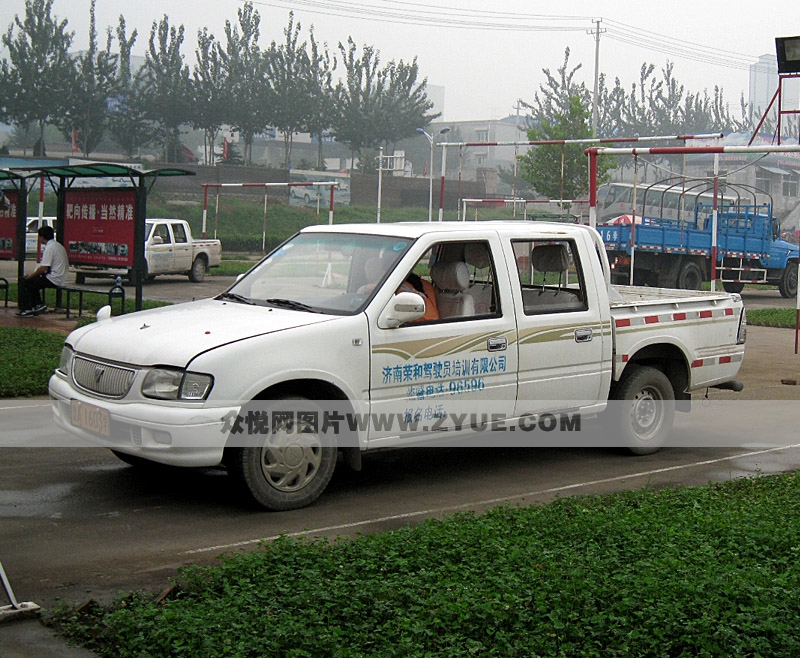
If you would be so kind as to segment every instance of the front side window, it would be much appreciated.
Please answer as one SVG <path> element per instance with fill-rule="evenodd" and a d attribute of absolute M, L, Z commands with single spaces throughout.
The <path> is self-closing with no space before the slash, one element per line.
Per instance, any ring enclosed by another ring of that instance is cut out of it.
<path fill-rule="evenodd" d="M 245 303 L 310 312 L 350 315 L 361 311 L 414 241 L 407 238 L 354 234 L 320 233 L 309 232 L 297 234 L 270 254 L 220 297 Z"/>
<path fill-rule="evenodd" d="M 500 315 L 500 307 L 495 283 L 496 277 L 489 242 L 478 240 L 462 242 L 444 242 L 433 245 L 417 262 L 405 278 L 403 290 L 420 293 L 426 302 L 426 315 L 421 321 L 446 321 L 469 320 L 485 317 L 495 317 Z"/>
<path fill-rule="evenodd" d="M 583 311 L 588 309 L 585 288 L 575 243 L 570 240 L 514 240 L 512 244 L 522 296 L 524 314 L 531 315 Z"/>
<path fill-rule="evenodd" d="M 153 236 L 161 239 L 161 243 L 166 244 L 171 242 L 169 230 L 166 224 L 156 224 L 153 231 Z"/>

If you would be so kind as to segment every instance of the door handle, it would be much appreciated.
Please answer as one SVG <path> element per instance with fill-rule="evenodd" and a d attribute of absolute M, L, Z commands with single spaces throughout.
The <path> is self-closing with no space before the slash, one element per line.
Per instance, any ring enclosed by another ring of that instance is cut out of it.
<path fill-rule="evenodd" d="M 504 337 L 494 337 L 487 340 L 487 348 L 489 352 L 503 351 L 507 349 L 507 339 Z"/>
<path fill-rule="evenodd" d="M 584 328 L 582 329 L 576 329 L 574 333 L 575 341 L 579 343 L 590 342 L 593 338 L 593 330 L 590 328 Z"/>

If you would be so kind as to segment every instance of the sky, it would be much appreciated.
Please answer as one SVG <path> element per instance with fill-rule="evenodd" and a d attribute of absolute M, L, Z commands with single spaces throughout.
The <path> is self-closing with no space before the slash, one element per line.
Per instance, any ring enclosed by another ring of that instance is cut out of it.
<path fill-rule="evenodd" d="M 306 37 L 312 24 L 316 39 L 334 51 L 351 36 L 358 46 L 370 45 L 379 50 L 382 62 L 417 59 L 421 74 L 430 84 L 445 87 L 444 121 L 496 120 L 515 113 L 517 100 L 531 102 L 545 78 L 542 68 L 555 73 L 563 62 L 565 49 L 570 47 L 570 65 L 583 64 L 575 78 L 593 88 L 595 54 L 594 21 L 600 20 L 599 62 L 610 86 L 616 77 L 628 91 L 645 63 L 653 63 L 660 72 L 670 61 L 674 66 L 674 77 L 692 93 L 721 87 L 735 117 L 739 116 L 739 95 L 748 93 L 750 64 L 763 54 L 775 55 L 774 37 L 800 35 L 800 11 L 795 0 L 772 0 L 767 3 L 674 0 L 656 3 L 626 0 L 570 0 L 564 3 L 511 0 L 495 3 L 482 0 L 403 1 L 391 0 L 272 0 L 252 2 L 261 17 L 261 47 L 281 40 L 292 10 Z M 195 65 L 196 32 L 204 27 L 222 39 L 226 19 L 236 24 L 241 0 L 136 0 L 130 4 L 112 0 L 96 0 L 96 22 L 103 46 L 106 27 L 115 28 L 122 13 L 130 33 L 135 27 L 139 34 L 133 53 L 144 56 L 152 23 L 167 15 L 171 25 L 185 26 L 184 56 L 188 65 Z M 75 32 L 73 48 L 77 50 L 87 47 L 90 0 L 53 0 L 53 15 L 68 22 L 67 30 Z M 0 29 L 4 34 L 17 16 L 24 17 L 25 0 L 0 0 Z"/>

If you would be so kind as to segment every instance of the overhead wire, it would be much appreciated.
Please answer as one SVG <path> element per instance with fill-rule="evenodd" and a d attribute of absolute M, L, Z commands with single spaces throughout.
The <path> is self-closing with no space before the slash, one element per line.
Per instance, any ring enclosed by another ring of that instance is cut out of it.
<path fill-rule="evenodd" d="M 402 0 L 373 0 L 366 2 L 355 0 L 256 0 L 254 4 L 275 8 L 291 9 L 306 8 L 311 12 L 321 15 L 416 26 L 520 32 L 588 32 L 588 22 L 598 19 L 588 16 L 546 15 L 542 14 L 467 8 Z M 662 53 L 679 58 L 725 68 L 744 70 L 759 66 L 756 55 L 725 50 L 672 37 L 607 18 L 600 18 L 604 28 L 603 34 L 609 39 L 648 51 Z"/>

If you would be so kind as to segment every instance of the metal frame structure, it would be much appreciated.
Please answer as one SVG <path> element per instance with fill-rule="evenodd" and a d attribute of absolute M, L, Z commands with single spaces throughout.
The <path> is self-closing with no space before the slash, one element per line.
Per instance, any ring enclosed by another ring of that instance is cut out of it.
<path fill-rule="evenodd" d="M 678 155 L 711 154 L 715 155 L 713 180 L 714 198 L 712 214 L 711 282 L 714 291 L 717 279 L 717 251 L 718 211 L 717 202 L 719 187 L 719 154 L 725 153 L 744 154 L 800 153 L 800 145 L 730 146 L 680 147 L 621 148 L 593 147 L 586 150 L 589 161 L 589 212 L 590 226 L 596 227 L 597 219 L 597 157 L 607 155 L 631 155 L 635 157 L 642 155 Z M 798 287 L 796 306 L 795 354 L 797 354 L 800 341 L 800 287 Z M 631 236 L 631 258 L 633 259 L 634 245 L 635 218 L 633 218 Z M 633 260 L 631 264 L 631 274 L 633 271 Z"/>
<path fill-rule="evenodd" d="M 443 142 L 438 145 L 443 149 L 442 157 L 438 221 L 442 221 L 443 217 L 444 199 L 446 173 L 447 147 L 457 147 L 461 148 L 470 147 L 503 146 L 534 146 L 557 145 L 610 144 L 619 144 L 645 142 L 653 141 L 657 142 L 666 141 L 685 141 L 689 139 L 720 139 L 724 136 L 721 132 L 708 134 L 655 136 L 641 137 L 594 138 L 555 140 L 506 141 L 486 142 Z M 459 182 L 462 174 L 459 170 Z M 460 201 L 460 185 L 459 187 L 459 203 Z"/>
<path fill-rule="evenodd" d="M 329 187 L 329 210 L 328 214 L 329 224 L 333 224 L 334 208 L 334 192 L 341 184 L 337 181 L 306 181 L 298 182 L 248 183 L 203 183 L 204 193 L 202 224 L 202 235 L 204 239 L 207 235 L 208 195 L 209 188 L 259 188 L 264 188 L 264 207 L 262 233 L 262 255 L 266 252 L 266 238 L 268 195 L 269 188 L 279 187 L 283 188 L 302 187 Z M 216 225 L 218 221 L 219 205 L 219 192 L 216 201 L 216 217 L 214 237 L 217 237 Z"/>

